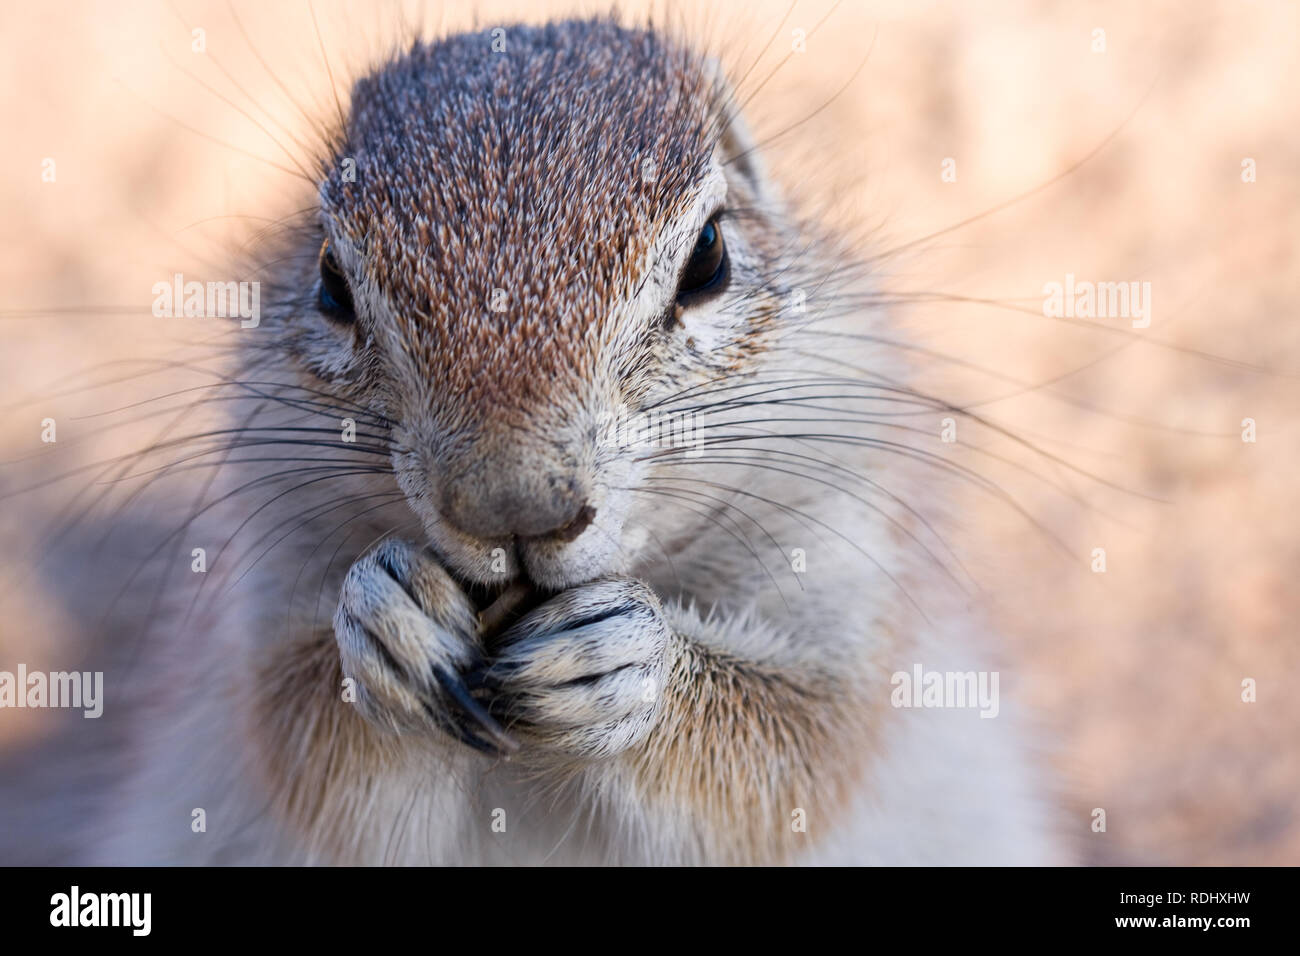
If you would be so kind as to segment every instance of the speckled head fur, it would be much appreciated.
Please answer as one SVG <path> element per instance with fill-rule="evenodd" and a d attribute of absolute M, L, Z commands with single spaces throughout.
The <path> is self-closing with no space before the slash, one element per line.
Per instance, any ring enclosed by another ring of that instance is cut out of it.
<path fill-rule="evenodd" d="M 470 581 L 501 581 L 501 564 L 557 588 L 625 566 L 632 547 L 623 535 L 641 459 L 603 440 L 612 422 L 645 409 L 652 399 L 736 368 L 759 348 L 781 290 L 773 288 L 775 212 L 752 162 L 727 163 L 751 147 L 716 63 L 655 31 L 594 19 L 475 33 L 417 45 L 357 83 L 319 194 L 324 238 L 350 288 L 356 312 L 345 325 L 307 314 L 292 321 L 294 349 L 318 376 L 356 391 L 391 424 L 398 480 L 446 561 Z M 702 229 L 718 221 L 728 253 L 728 281 L 715 294 L 684 309 L 674 292 Z"/>

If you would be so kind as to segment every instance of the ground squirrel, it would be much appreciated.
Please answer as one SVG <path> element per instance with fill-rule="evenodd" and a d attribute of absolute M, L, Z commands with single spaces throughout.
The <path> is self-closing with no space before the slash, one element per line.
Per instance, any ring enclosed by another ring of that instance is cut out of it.
<path fill-rule="evenodd" d="M 918 401 L 896 351 L 880 350 L 872 375 L 853 374 L 811 330 L 886 328 L 889 315 L 853 306 L 869 276 L 814 224 L 801 220 L 768 177 L 731 85 L 714 61 L 660 30 L 600 19 L 487 30 L 414 45 L 355 83 L 313 177 L 309 213 L 260 248 L 262 320 L 245 331 L 212 500 L 192 526 L 255 531 L 278 549 L 214 601 L 173 593 L 161 599 L 132 733 L 138 747 L 129 780 L 115 788 L 91 856 L 105 862 L 564 863 L 1030 863 L 1057 859 L 1047 810 L 1012 715 L 891 706 L 892 673 L 925 667 L 964 672 L 980 662 L 981 632 L 944 585 L 935 536 L 908 501 L 941 507 L 950 473 L 889 429 L 888 412 Z M 238 491 L 275 488 L 274 502 L 254 509 Z M 203 834 L 188 822 L 203 807 Z"/>

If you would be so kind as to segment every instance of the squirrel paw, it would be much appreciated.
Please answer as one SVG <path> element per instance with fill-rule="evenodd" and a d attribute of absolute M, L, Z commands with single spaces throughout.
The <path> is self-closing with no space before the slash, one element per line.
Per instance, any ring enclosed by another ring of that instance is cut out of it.
<path fill-rule="evenodd" d="M 518 747 L 465 684 L 463 674 L 482 667 L 475 610 L 469 598 L 429 552 L 410 542 L 390 539 L 380 544 L 352 564 L 343 584 L 333 624 L 345 677 L 355 680 L 358 707 L 374 724 L 395 730 L 440 731 L 482 752 L 494 755 L 512 752 Z"/>
<path fill-rule="evenodd" d="M 549 750 L 587 759 L 612 756 L 643 740 L 657 724 L 664 681 L 669 671 L 672 632 L 654 593 L 641 582 L 625 579 L 596 581 L 565 591 L 525 616 L 494 641 L 492 665 L 467 679 L 492 690 L 491 712 L 521 737 Z"/>

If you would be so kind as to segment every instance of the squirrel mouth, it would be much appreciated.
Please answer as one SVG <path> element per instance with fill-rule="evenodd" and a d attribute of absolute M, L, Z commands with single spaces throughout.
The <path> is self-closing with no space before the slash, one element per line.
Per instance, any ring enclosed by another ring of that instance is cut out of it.
<path fill-rule="evenodd" d="M 564 528 L 547 536 L 511 539 L 518 570 L 517 575 L 498 581 L 475 580 L 461 573 L 452 561 L 442 560 L 443 566 L 469 599 L 477 614 L 479 637 L 487 644 L 516 621 L 560 592 L 553 587 L 537 583 L 526 573 L 522 550 L 525 545 L 562 546 L 576 539 L 591 522 L 595 510 L 588 505 Z M 429 544 L 430 550 L 437 556 L 436 546 Z"/>
<path fill-rule="evenodd" d="M 452 576 L 462 588 L 477 611 L 479 637 L 486 643 L 527 613 L 554 596 L 554 592 L 539 587 L 526 578 L 519 578 L 506 584 L 492 585 L 469 581 L 452 572 Z"/>
<path fill-rule="evenodd" d="M 487 643 L 530 610 L 537 606 L 545 600 L 546 595 L 526 580 L 515 582 L 498 591 L 495 597 L 488 603 L 480 605 L 476 602 L 478 610 L 478 632 L 481 639 Z"/>

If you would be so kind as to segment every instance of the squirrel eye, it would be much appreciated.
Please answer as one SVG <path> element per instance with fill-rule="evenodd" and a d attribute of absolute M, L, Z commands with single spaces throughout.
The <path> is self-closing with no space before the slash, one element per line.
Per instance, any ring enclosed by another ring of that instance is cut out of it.
<path fill-rule="evenodd" d="M 339 321 L 350 322 L 355 318 L 354 305 L 349 285 L 337 262 L 330 244 L 327 239 L 321 249 L 319 267 L 320 275 L 319 306 L 322 312 Z"/>
<path fill-rule="evenodd" d="M 677 292 L 678 302 L 684 304 L 703 293 L 721 289 L 728 271 L 728 262 L 721 230 L 715 217 L 705 225 L 698 236 L 696 244 L 680 280 Z"/>

